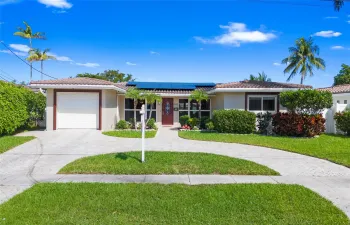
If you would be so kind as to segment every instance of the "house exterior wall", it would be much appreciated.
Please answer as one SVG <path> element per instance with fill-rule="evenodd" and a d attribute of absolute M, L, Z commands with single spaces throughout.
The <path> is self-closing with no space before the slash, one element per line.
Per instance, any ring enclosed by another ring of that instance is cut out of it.
<path fill-rule="evenodd" d="M 125 120 L 125 96 L 123 95 L 118 95 L 118 111 L 119 117 L 118 121 L 121 120 Z"/>
<path fill-rule="evenodd" d="M 224 96 L 224 109 L 232 109 L 245 110 L 245 93 L 225 93 Z"/>
<path fill-rule="evenodd" d="M 116 124 L 119 119 L 118 104 L 117 96 L 117 92 L 114 90 L 102 90 L 102 121 L 101 126 L 102 124 L 102 130 L 112 130 L 114 129 Z"/>
<path fill-rule="evenodd" d="M 346 93 L 342 94 L 333 94 L 333 104 L 337 104 L 335 103 L 341 104 L 345 104 L 345 101 L 347 101 L 347 104 L 350 104 L 350 93 Z"/>
<path fill-rule="evenodd" d="M 54 89 L 47 89 L 46 94 L 46 130 L 51 131 L 53 130 L 53 114 L 54 96 Z"/>

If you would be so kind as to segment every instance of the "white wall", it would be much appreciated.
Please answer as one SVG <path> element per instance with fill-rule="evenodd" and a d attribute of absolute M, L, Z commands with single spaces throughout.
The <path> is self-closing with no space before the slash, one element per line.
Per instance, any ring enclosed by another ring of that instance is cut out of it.
<path fill-rule="evenodd" d="M 232 109 L 245 110 L 245 93 L 225 93 L 224 96 L 224 109 Z"/>
<path fill-rule="evenodd" d="M 339 102 L 339 104 L 345 104 L 344 101 L 347 100 L 347 104 L 350 104 L 350 93 L 345 93 L 347 94 L 333 94 L 333 104 L 337 103 L 338 100 Z"/>
<path fill-rule="evenodd" d="M 53 130 L 53 114 L 54 96 L 54 90 L 52 89 L 47 89 L 46 94 L 46 130 L 50 131 Z"/>
<path fill-rule="evenodd" d="M 117 92 L 114 90 L 102 90 L 102 130 L 113 130 L 118 120 L 119 115 L 117 101 Z"/>
<path fill-rule="evenodd" d="M 342 133 L 339 131 L 337 131 L 336 127 L 336 123 L 334 119 L 334 116 L 336 112 L 340 112 L 344 111 L 347 107 L 350 108 L 350 104 L 346 105 L 347 104 L 341 104 L 335 103 L 330 109 L 327 109 L 323 112 L 323 116 L 326 120 L 326 133 L 331 133 L 335 134 L 338 133 Z"/>

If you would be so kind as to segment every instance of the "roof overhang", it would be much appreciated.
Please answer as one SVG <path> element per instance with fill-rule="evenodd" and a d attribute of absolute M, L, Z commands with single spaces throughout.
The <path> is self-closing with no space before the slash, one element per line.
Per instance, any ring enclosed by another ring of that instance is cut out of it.
<path fill-rule="evenodd" d="M 192 94 L 184 94 L 168 93 L 155 93 L 158 95 L 162 97 L 188 97 Z M 216 96 L 212 94 L 208 95 L 210 97 Z M 123 93 L 121 93 L 117 95 L 122 95 L 122 96 L 126 94 Z"/>
<path fill-rule="evenodd" d="M 293 91 L 301 89 L 299 88 L 217 88 L 207 92 L 209 93 L 207 94 L 216 93 L 234 92 L 278 92 L 289 91 L 293 90 Z"/>
<path fill-rule="evenodd" d="M 125 93 L 126 92 L 124 89 L 117 87 L 113 85 L 63 85 L 65 84 L 60 85 L 54 84 L 56 85 L 46 84 L 31 84 L 28 86 L 36 88 L 51 89 L 83 89 L 94 90 L 99 89 L 97 90 L 104 89 L 115 90 L 119 92 Z"/>
<path fill-rule="evenodd" d="M 333 93 L 331 94 L 337 97 L 348 96 L 350 96 L 350 92 L 345 92 L 347 93 Z"/>

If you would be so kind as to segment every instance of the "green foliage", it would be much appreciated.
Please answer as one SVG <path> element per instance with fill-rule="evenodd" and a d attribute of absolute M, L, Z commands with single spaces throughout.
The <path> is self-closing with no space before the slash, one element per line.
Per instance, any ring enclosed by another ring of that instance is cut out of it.
<path fill-rule="evenodd" d="M 339 73 L 334 78 L 334 85 L 350 84 L 350 66 L 345 64 L 342 64 L 341 67 L 342 67 Z"/>
<path fill-rule="evenodd" d="M 77 74 L 76 77 L 85 77 L 99 79 L 110 81 L 115 83 L 122 82 L 134 81 L 134 80 L 131 74 L 125 74 L 118 71 L 120 70 L 106 70 L 102 73 L 99 73 L 95 74 L 89 73 Z"/>
<path fill-rule="evenodd" d="M 206 123 L 205 128 L 208 130 L 215 130 L 215 127 L 213 122 L 211 121 L 210 121 Z"/>
<path fill-rule="evenodd" d="M 157 129 L 156 122 L 154 118 L 152 118 L 148 120 L 147 125 L 148 129 Z"/>
<path fill-rule="evenodd" d="M 116 125 L 116 129 L 129 129 L 129 124 L 124 120 L 120 120 Z"/>
<path fill-rule="evenodd" d="M 236 110 L 216 110 L 213 114 L 213 122 L 216 130 L 221 133 L 237 133 L 246 134 L 253 133 L 256 129 L 256 116 L 254 113 L 246 111 Z"/>
<path fill-rule="evenodd" d="M 188 125 L 189 125 L 188 122 L 188 120 L 191 118 L 187 115 L 184 115 L 179 118 L 179 123 L 180 121 L 181 126 Z"/>
<path fill-rule="evenodd" d="M 282 92 L 280 95 L 280 101 L 281 105 L 287 108 L 291 112 L 306 114 L 318 114 L 322 112 L 326 108 L 331 108 L 333 103 L 332 96 L 331 92 L 325 91 L 321 91 L 308 89 L 306 90 L 290 91 Z"/>
<path fill-rule="evenodd" d="M 350 136 L 350 110 L 347 110 L 343 112 L 339 112 L 335 114 L 334 118 L 336 121 L 336 125 L 337 129 L 338 129 L 345 133 L 349 136 Z"/>
<path fill-rule="evenodd" d="M 43 119 L 45 111 L 46 103 L 46 98 L 41 93 L 37 93 L 37 94 L 26 88 L 9 83 L 0 81 L 0 135 L 10 134 L 16 131 L 18 128 L 29 125 L 36 125 L 36 121 L 39 119 Z"/>
<path fill-rule="evenodd" d="M 265 112 L 267 113 L 258 113 L 257 116 L 258 127 L 259 133 L 266 135 L 270 134 L 269 133 L 268 128 L 272 121 L 272 114 L 269 112 Z"/>
<path fill-rule="evenodd" d="M 190 101 L 194 100 L 198 102 L 199 108 L 199 118 L 201 118 L 201 107 L 202 101 L 207 101 L 209 98 L 208 94 L 203 90 L 199 89 L 195 89 L 197 90 L 192 91 L 191 95 L 189 97 L 189 101 Z"/>
<path fill-rule="evenodd" d="M 249 80 L 253 81 L 257 81 L 270 82 L 272 81 L 270 77 L 269 79 L 268 77 L 264 72 L 264 70 L 261 74 L 259 71 L 258 76 L 255 76 L 251 74 Z"/>
<path fill-rule="evenodd" d="M 199 119 L 194 117 L 195 118 L 189 118 L 188 123 L 188 124 L 192 129 L 197 126 L 198 126 L 199 122 Z"/>
<path fill-rule="evenodd" d="M 200 120 L 199 125 L 200 129 L 206 129 L 206 125 L 210 120 L 210 118 L 208 117 L 202 117 Z"/>
<path fill-rule="evenodd" d="M 306 39 L 303 37 L 295 40 L 295 46 L 289 48 L 290 55 L 286 58 L 282 60 L 282 63 L 287 65 L 284 71 L 285 74 L 289 73 L 289 77 L 288 77 L 287 81 L 290 81 L 295 75 L 300 74 L 301 76 L 301 85 L 308 75 L 313 76 L 313 72 L 314 68 L 324 70 L 326 66 L 325 65 L 325 61 L 321 58 L 317 57 L 319 54 L 319 48 L 314 42 L 312 38 Z"/>

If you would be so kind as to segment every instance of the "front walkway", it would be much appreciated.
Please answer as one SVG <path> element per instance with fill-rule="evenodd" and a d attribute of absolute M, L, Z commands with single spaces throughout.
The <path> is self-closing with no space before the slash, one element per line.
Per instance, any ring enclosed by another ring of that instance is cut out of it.
<path fill-rule="evenodd" d="M 146 149 L 160 151 L 181 151 L 214 153 L 248 160 L 265 165 L 279 172 L 282 176 L 237 176 L 203 175 L 131 175 L 127 176 L 119 175 L 60 175 L 56 174 L 63 166 L 81 157 L 107 153 L 139 150 L 141 141 L 137 139 L 116 138 L 103 135 L 98 131 L 92 130 L 64 130 L 47 132 L 37 131 L 25 133 L 20 135 L 35 135 L 36 139 L 0 155 L 0 202 L 5 201 L 15 195 L 28 188 L 37 182 L 102 182 L 136 182 L 141 183 L 145 182 L 199 184 L 226 183 L 278 183 L 299 184 L 305 186 L 327 198 L 344 211 L 350 218 L 350 169 L 324 160 L 297 154 L 268 148 L 229 143 L 204 142 L 181 139 L 177 135 L 177 129 L 164 127 L 160 129 L 155 139 L 146 139 Z"/>

